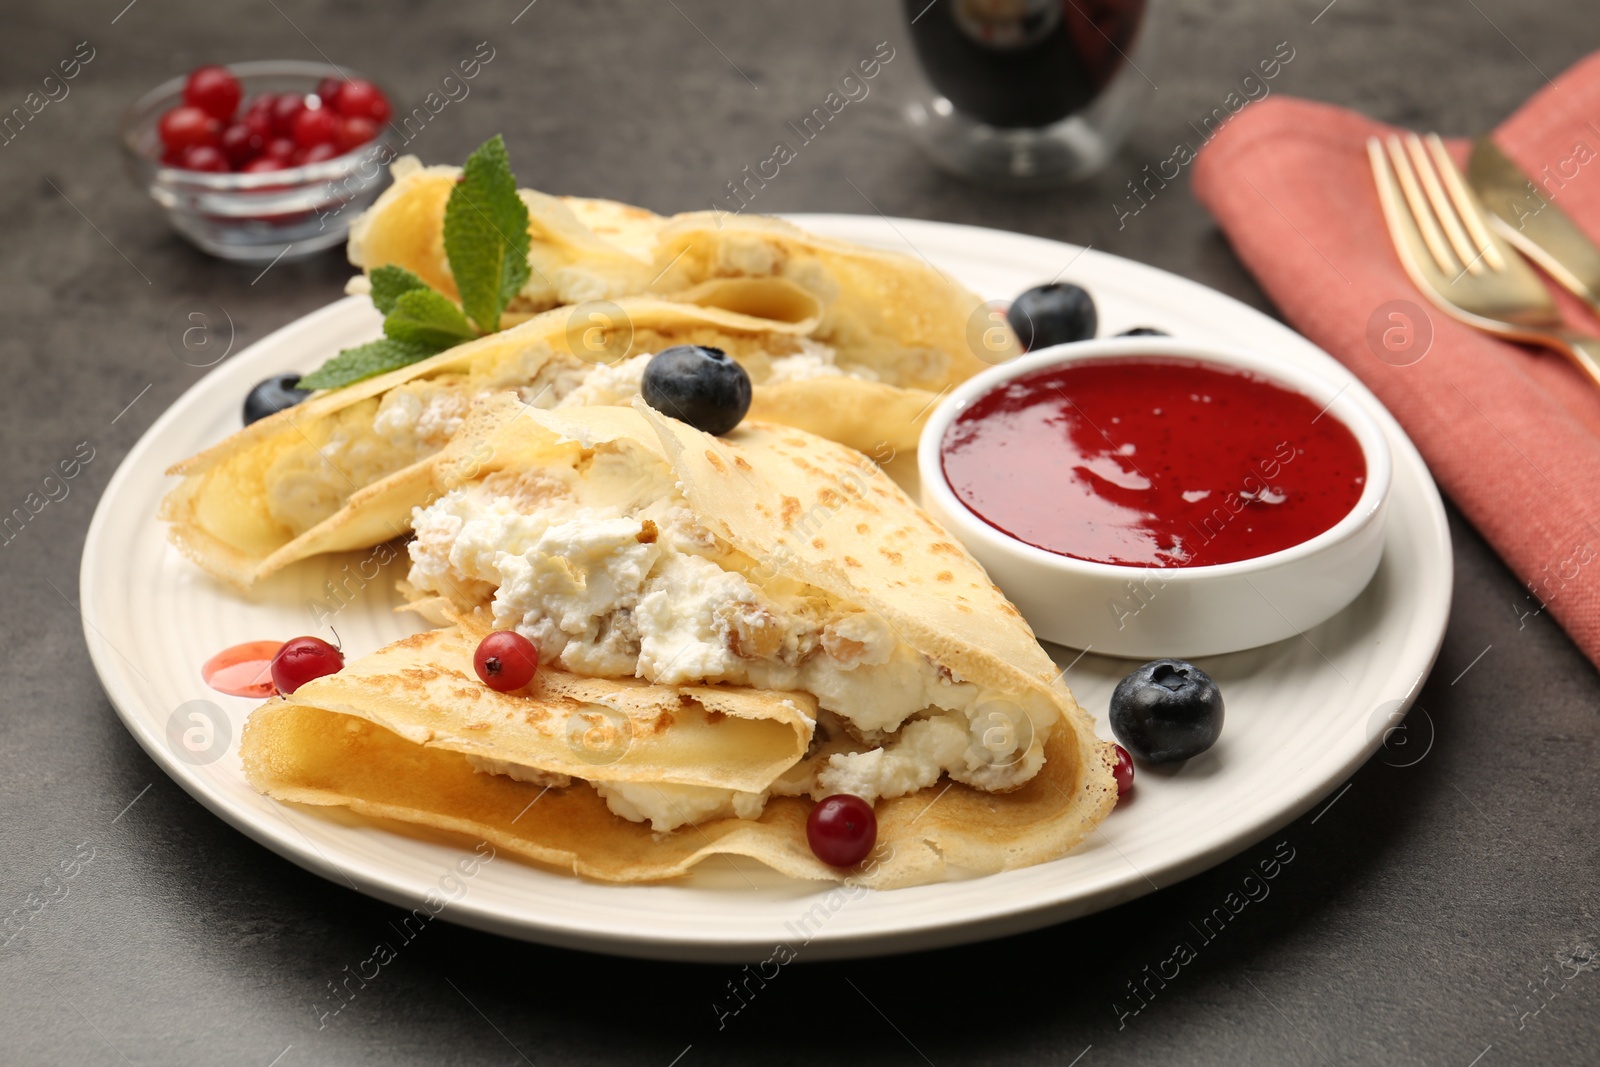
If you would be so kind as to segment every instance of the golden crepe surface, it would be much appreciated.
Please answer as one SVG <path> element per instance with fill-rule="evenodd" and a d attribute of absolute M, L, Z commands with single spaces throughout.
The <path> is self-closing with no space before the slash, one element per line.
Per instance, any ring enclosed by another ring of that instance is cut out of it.
<path fill-rule="evenodd" d="M 1047 764 L 1023 789 L 994 795 L 960 786 L 935 788 L 877 803 L 878 846 L 859 870 L 843 870 L 819 862 L 806 845 L 805 823 L 812 805 L 799 797 L 774 797 L 758 820 L 723 818 L 663 835 L 613 815 L 596 792 L 584 788 L 550 789 L 502 776 L 477 773 L 458 753 L 411 743 L 363 718 L 277 701 L 252 713 L 240 745 L 249 781 L 277 800 L 308 805 L 345 807 L 357 813 L 488 840 L 499 849 L 579 875 L 610 882 L 653 881 L 683 876 L 712 855 L 750 857 L 792 878 L 856 883 L 879 890 L 938 882 L 953 872 L 984 873 L 1027 867 L 1064 856 L 1109 810 L 1116 797 L 1104 748 L 1059 735 L 1047 744 Z"/>
<path fill-rule="evenodd" d="M 204 569 L 242 588 L 308 555 L 367 547 L 403 534 L 421 480 L 419 462 L 443 442 L 405 439 L 386 449 L 368 431 L 391 389 L 455 374 L 508 387 L 529 384 L 546 364 L 567 357 L 602 363 L 684 342 L 722 347 L 747 367 L 754 385 L 751 417 L 796 426 L 881 457 L 915 451 L 922 424 L 941 391 L 983 368 L 967 336 L 978 298 L 917 258 L 811 235 L 778 219 L 697 212 L 669 218 L 618 202 L 555 197 L 524 189 L 530 220 L 530 280 L 502 319 L 505 330 L 398 370 L 327 393 L 261 422 L 170 470 L 186 479 L 162 504 L 173 542 Z M 428 167 L 407 156 L 392 167 L 395 183 L 351 227 L 349 258 L 367 271 L 388 264 L 405 266 L 445 295 L 457 295 L 443 245 L 443 216 L 460 168 Z M 793 373 L 773 360 L 798 355 Z M 522 375 L 504 373 L 520 360 Z"/>
<path fill-rule="evenodd" d="M 389 373 L 321 394 L 248 426 L 212 448 L 169 469 L 185 479 L 163 499 L 160 516 L 169 523 L 169 538 L 189 557 L 212 574 L 243 588 L 288 564 L 316 554 L 369 547 L 407 533 L 411 509 L 427 499 L 429 484 L 426 459 L 444 445 L 444 434 L 432 443 L 415 437 L 387 447 L 372 429 L 391 391 L 459 385 L 464 392 L 523 385 L 533 393 L 542 373 L 554 380 L 572 368 L 612 364 L 674 344 L 710 344 L 725 349 L 759 378 L 770 372 L 773 358 L 802 352 L 811 304 L 791 301 L 783 310 L 801 317 L 789 323 L 720 309 L 634 296 L 592 319 L 559 309 Z M 838 409 L 823 407 L 816 418 L 836 419 Z M 283 487 L 311 486 L 297 494 Z"/>
<path fill-rule="evenodd" d="M 824 317 L 811 336 L 835 349 L 841 364 L 869 366 L 881 381 L 896 386 L 937 392 L 965 380 L 989 366 L 974 353 L 968 326 L 984 302 L 920 257 L 811 234 L 784 220 L 760 215 L 730 217 L 723 213 L 695 212 L 674 216 L 659 230 L 654 263 L 662 272 L 651 288 L 662 296 L 691 290 L 712 280 L 729 277 L 779 277 L 819 297 Z"/>
<path fill-rule="evenodd" d="M 766 409 L 758 389 L 757 416 L 797 425 L 864 450 L 886 436 L 872 429 L 872 416 L 887 399 L 894 422 L 927 409 L 936 395 L 989 365 L 973 353 L 973 321 L 983 301 L 921 258 L 816 235 L 774 217 L 710 211 L 665 217 L 628 204 L 521 191 L 530 215 L 530 279 L 508 309 L 508 319 L 554 306 L 645 293 L 759 315 L 778 290 L 774 284 L 748 293 L 732 282 L 759 280 L 787 287 L 821 302 L 822 317 L 809 336 L 836 351 L 840 366 L 867 369 L 876 378 L 829 379 L 825 391 L 840 407 L 830 418 L 794 423 L 795 412 L 812 411 L 808 396 L 786 397 L 786 382 Z M 351 228 L 350 261 L 367 272 L 388 264 L 407 268 L 447 294 L 455 294 L 442 239 L 445 202 L 461 170 L 447 166 L 424 167 L 412 156 L 393 164 L 395 183 Z M 900 434 L 904 451 L 915 447 L 915 435 Z M 894 398 L 893 390 L 910 390 L 914 396 Z"/>
<path fill-rule="evenodd" d="M 607 201 L 559 198 L 530 190 L 519 191 L 530 215 L 530 276 L 521 295 L 513 299 L 510 312 L 542 311 L 552 307 L 648 292 L 655 233 L 663 220 L 649 211 Z M 367 271 L 389 264 L 407 268 L 447 296 L 459 298 L 443 244 L 444 216 L 449 196 L 464 171 L 454 166 L 422 166 L 415 156 L 397 158 L 390 168 L 393 183 L 373 205 L 352 222 L 348 245 L 349 261 Z"/>
<path fill-rule="evenodd" d="M 549 757 L 525 746 L 511 759 L 489 723 L 495 715 L 541 705 L 547 694 L 500 696 L 475 683 L 470 664 L 474 626 L 412 638 L 346 669 L 362 681 L 319 680 L 253 714 L 242 745 L 247 770 L 254 785 L 280 800 L 349 807 L 359 812 L 482 837 L 525 857 L 612 882 L 647 880 L 681 875 L 712 854 L 749 856 L 795 878 L 846 879 L 881 889 L 936 881 L 955 871 L 985 874 L 1050 860 L 1068 852 L 1116 803 L 1109 753 L 1025 623 L 966 552 L 859 454 L 790 428 L 749 422 L 721 440 L 644 409 L 601 408 L 519 412 L 498 401 L 484 407 L 432 467 L 440 487 L 530 462 L 563 437 L 595 448 L 612 441 L 649 449 L 668 461 L 697 517 L 729 545 L 839 600 L 876 612 L 915 649 L 957 680 L 1000 692 L 1047 717 L 1043 768 L 1010 793 L 944 783 L 876 802 L 880 845 L 868 863 L 851 872 L 823 865 L 808 850 L 804 829 L 809 800 L 773 795 L 759 818 L 720 817 L 662 834 L 613 814 L 598 794 L 580 785 L 540 794 L 541 785 L 475 771 L 462 752 L 552 769 Z M 730 689 L 753 701 L 748 719 L 774 740 L 794 727 L 771 709 L 812 707 L 809 696 L 708 685 L 672 690 L 685 707 L 711 709 L 706 693 Z M 629 681 L 625 689 L 648 704 L 643 692 L 673 688 Z M 697 719 L 712 734 L 735 719 Z M 574 777 L 604 779 L 615 773 L 606 766 Z M 663 773 L 657 766 L 639 771 L 643 782 Z"/>
<path fill-rule="evenodd" d="M 545 667 L 526 688 L 513 695 L 490 690 L 474 674 L 473 653 L 488 629 L 463 618 L 462 624 L 407 637 L 330 675 L 307 682 L 293 694 L 293 703 L 363 717 L 414 744 L 540 769 L 549 774 L 622 781 L 668 782 L 740 790 L 760 790 L 803 755 L 812 735 L 816 704 L 808 694 L 771 692 L 731 686 L 657 686 L 635 679 L 589 678 Z"/>

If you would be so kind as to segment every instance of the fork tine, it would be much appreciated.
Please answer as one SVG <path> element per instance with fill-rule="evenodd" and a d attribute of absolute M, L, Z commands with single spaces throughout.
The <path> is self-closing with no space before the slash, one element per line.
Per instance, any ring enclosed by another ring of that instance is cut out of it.
<path fill-rule="evenodd" d="M 1370 166 L 1383 210 L 1386 224 L 1390 228 L 1392 238 L 1398 242 L 1401 237 L 1395 232 L 1396 216 L 1404 211 L 1398 203 L 1399 191 L 1398 186 L 1381 141 L 1377 136 L 1370 136 L 1366 143 Z"/>
<path fill-rule="evenodd" d="M 1469 274 L 1480 274 L 1485 270 L 1481 261 L 1484 253 L 1470 242 L 1458 214 L 1459 205 L 1447 197 L 1436 172 L 1436 163 L 1430 160 L 1419 137 L 1414 133 L 1407 133 L 1404 139 L 1405 146 L 1420 179 L 1422 187 L 1452 247 Z"/>
<path fill-rule="evenodd" d="M 1475 203 L 1458 169 L 1449 155 L 1442 141 L 1436 133 L 1431 133 L 1424 139 L 1446 188 L 1482 257 L 1494 271 L 1503 271 L 1507 265 L 1484 220 L 1481 207 Z"/>
<path fill-rule="evenodd" d="M 1454 262 L 1433 214 L 1417 181 L 1415 173 L 1398 137 L 1390 135 L 1386 140 L 1390 162 L 1418 229 L 1437 266 L 1445 275 L 1453 277 L 1459 273 L 1458 265 Z"/>
<path fill-rule="evenodd" d="M 1392 164 L 1380 136 L 1369 136 L 1366 143 L 1370 166 L 1376 186 L 1386 226 L 1403 262 L 1410 264 L 1412 257 L 1407 253 L 1415 251 L 1416 257 L 1423 257 L 1421 233 L 1414 216 L 1406 203 Z M 1419 287 L 1426 287 L 1423 279 L 1415 278 Z"/>
<path fill-rule="evenodd" d="M 1470 278 L 1465 266 L 1452 263 L 1452 251 L 1439 229 L 1440 219 L 1429 204 L 1405 146 L 1397 136 L 1367 138 L 1367 149 L 1383 217 L 1402 267 L 1421 293 L 1448 315 L 1485 333 L 1512 341 L 1544 345 L 1566 356 L 1600 387 L 1600 339 L 1565 328 L 1561 311 L 1538 274 L 1489 231 L 1489 243 L 1477 257 L 1487 262 L 1492 251 L 1501 254 L 1504 269 L 1480 271 Z M 1415 164 L 1447 186 L 1457 175 L 1441 143 L 1423 145 L 1434 159 L 1420 158 Z M 1449 211 L 1463 227 L 1487 218 L 1471 189 L 1447 205 Z"/>

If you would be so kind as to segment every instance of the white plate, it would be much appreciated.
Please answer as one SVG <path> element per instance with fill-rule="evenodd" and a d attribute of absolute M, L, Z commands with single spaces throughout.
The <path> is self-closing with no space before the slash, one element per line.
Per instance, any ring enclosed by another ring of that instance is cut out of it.
<path fill-rule="evenodd" d="M 441 837 L 422 838 L 335 811 L 288 808 L 257 795 L 244 780 L 237 754 L 239 730 L 255 701 L 218 695 L 201 683 L 200 664 L 234 642 L 315 632 L 312 602 L 349 602 L 332 621 L 348 653 L 362 655 L 416 627 L 409 616 L 395 616 L 391 573 L 363 583 L 357 555 L 310 561 L 278 576 L 247 599 L 217 584 L 170 549 L 156 514 L 169 466 L 237 430 L 241 400 L 252 384 L 274 372 L 311 369 L 338 348 L 378 336 L 379 319 L 364 297 L 341 300 L 282 329 L 217 367 L 159 418 L 121 465 L 100 501 L 85 544 L 80 589 L 87 641 L 104 686 L 129 730 L 168 774 L 212 811 L 274 851 L 334 881 L 406 908 L 449 898 L 444 918 L 513 937 L 619 954 L 698 961 L 766 959 L 782 941 L 805 959 L 839 958 L 934 947 L 1023 931 L 1094 912 L 1188 877 L 1231 856 L 1302 814 L 1366 760 L 1427 675 L 1442 641 L 1451 590 L 1451 546 L 1440 497 L 1420 457 L 1388 413 L 1341 365 L 1289 329 L 1221 294 L 1147 266 L 1053 241 L 957 225 L 848 216 L 806 216 L 796 220 L 815 231 L 921 255 L 988 298 L 1004 298 L 1057 276 L 1089 287 L 1100 307 L 1102 336 L 1140 324 L 1261 350 L 1349 385 L 1389 434 L 1395 458 L 1393 506 L 1385 558 L 1373 583 L 1351 607 L 1302 638 L 1202 662 L 1226 694 L 1227 726 L 1216 748 L 1174 771 L 1141 770 L 1135 792 L 1076 853 L 1051 863 L 988 877 L 878 893 L 789 881 L 750 861 L 717 860 L 676 884 L 640 886 L 602 885 L 499 857 L 464 879 L 454 868 L 470 845 Z M 1108 694 L 1132 664 L 1053 648 L 1072 688 L 1105 736 Z M 209 699 L 222 709 L 216 759 L 198 763 L 175 738 L 197 725 L 183 704 Z"/>

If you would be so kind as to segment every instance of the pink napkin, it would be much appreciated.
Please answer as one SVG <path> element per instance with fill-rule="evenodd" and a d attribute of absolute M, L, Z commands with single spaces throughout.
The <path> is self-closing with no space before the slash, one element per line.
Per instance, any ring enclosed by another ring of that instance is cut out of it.
<path fill-rule="evenodd" d="M 1392 129 L 1342 108 L 1275 96 L 1246 108 L 1203 148 L 1195 164 L 1194 193 L 1216 218 L 1238 254 L 1293 326 L 1343 362 L 1382 400 L 1417 444 L 1439 484 L 1527 586 L 1527 594 L 1504 609 L 1527 625 L 1548 610 L 1592 661 L 1600 661 L 1600 390 L 1555 352 L 1500 342 L 1449 319 L 1415 289 L 1390 245 L 1368 162 L 1365 140 Z M 1600 241 L 1600 52 L 1560 75 L 1494 131 L 1495 140 L 1590 237 Z M 1600 333 L 1600 324 L 1563 292 L 1557 294 L 1572 326 Z M 1422 310 L 1432 330 L 1431 348 L 1418 360 L 1420 333 L 1408 340 L 1404 328 Z M 1462 162 L 1469 145 L 1455 141 L 1450 147 Z"/>

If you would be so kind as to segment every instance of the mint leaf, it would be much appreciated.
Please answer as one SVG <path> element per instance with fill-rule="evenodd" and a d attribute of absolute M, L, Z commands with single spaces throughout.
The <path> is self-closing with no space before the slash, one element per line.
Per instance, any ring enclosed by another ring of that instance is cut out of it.
<path fill-rule="evenodd" d="M 437 345 L 386 338 L 342 351 L 315 371 L 300 378 L 298 388 L 317 390 L 339 388 L 419 361 L 437 353 L 449 345 Z"/>
<path fill-rule="evenodd" d="M 387 338 L 403 342 L 415 342 L 443 349 L 476 337 L 477 333 L 457 306 L 441 294 L 429 289 L 407 291 L 400 295 L 384 322 L 384 331 Z"/>
<path fill-rule="evenodd" d="M 335 389 L 414 363 L 484 333 L 498 331 L 502 311 L 529 278 L 529 214 L 517 191 L 503 139 L 498 134 L 471 153 L 447 203 L 444 224 L 445 249 L 462 303 L 460 308 L 409 270 L 390 264 L 370 272 L 373 304 L 385 315 L 384 339 L 342 351 L 314 372 L 299 379 L 299 387 L 316 390 Z"/>
<path fill-rule="evenodd" d="M 388 265 L 376 269 L 370 274 L 371 296 L 374 304 L 379 311 L 386 315 L 391 313 L 399 297 L 412 290 L 425 290 L 430 287 L 421 278 L 402 267 Z"/>
<path fill-rule="evenodd" d="M 529 222 L 527 207 L 519 198 L 502 137 L 498 134 L 474 151 L 465 163 L 463 177 L 454 187 L 447 203 L 444 222 L 444 245 L 464 310 L 483 333 L 498 331 L 500 316 L 508 302 L 528 280 Z"/>

